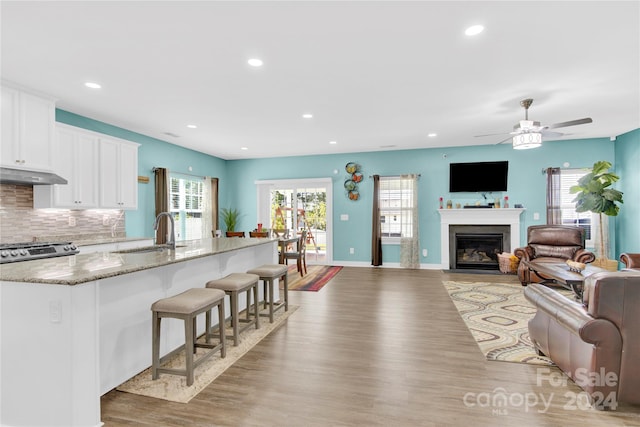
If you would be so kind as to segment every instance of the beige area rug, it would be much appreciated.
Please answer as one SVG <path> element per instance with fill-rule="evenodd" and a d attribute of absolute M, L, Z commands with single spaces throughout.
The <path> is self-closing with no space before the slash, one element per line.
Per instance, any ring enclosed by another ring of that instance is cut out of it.
<path fill-rule="evenodd" d="M 536 308 L 526 300 L 523 293 L 524 289 L 520 284 L 508 283 L 486 283 L 445 281 L 443 284 L 482 352 L 488 360 L 548 365 L 553 365 L 552 361 L 546 357 L 537 355 L 529 337 L 528 322 L 536 313 Z M 570 295 L 569 291 L 558 290 L 566 295 Z"/>
<path fill-rule="evenodd" d="M 271 332 L 279 326 L 292 314 L 297 310 L 298 306 L 289 305 L 288 311 L 281 309 L 274 314 L 274 322 L 270 323 L 268 317 L 261 317 L 259 330 L 251 327 L 240 334 L 240 342 L 238 347 L 233 345 L 233 339 L 227 338 L 227 349 L 225 358 L 221 358 L 219 351 L 194 370 L 194 383 L 190 386 L 186 386 L 186 377 L 168 374 L 161 374 L 157 380 L 151 380 L 151 367 L 116 388 L 120 391 L 182 403 L 187 403 L 214 380 Z M 162 366 L 168 367 L 183 368 L 185 365 L 184 352 L 181 352 Z M 197 348 L 196 358 L 207 350 Z M 232 331 L 227 322 L 227 335 L 232 335 Z M 262 313 L 269 312 L 263 310 Z"/>

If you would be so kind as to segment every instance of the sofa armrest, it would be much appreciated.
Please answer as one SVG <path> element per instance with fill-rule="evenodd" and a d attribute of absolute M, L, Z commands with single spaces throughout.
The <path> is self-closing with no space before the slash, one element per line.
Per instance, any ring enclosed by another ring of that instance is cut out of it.
<path fill-rule="evenodd" d="M 514 255 L 520 259 L 522 260 L 526 260 L 528 261 L 532 259 L 534 255 L 533 250 L 534 249 L 529 246 L 525 246 L 527 247 L 521 247 L 514 250 Z"/>
<path fill-rule="evenodd" d="M 620 261 L 624 263 L 626 267 L 627 268 L 640 269 L 640 253 L 622 253 L 620 256 Z"/>
<path fill-rule="evenodd" d="M 534 304 L 538 310 L 544 311 L 548 316 L 570 332 L 578 336 L 585 342 L 599 346 L 603 344 L 621 351 L 622 347 L 622 340 L 621 333 L 613 322 L 603 318 L 597 319 L 590 315 L 583 305 L 570 299 L 559 293 L 540 284 L 531 284 L 525 289 L 524 294 L 527 300 Z"/>
<path fill-rule="evenodd" d="M 573 261 L 579 262 L 585 264 L 593 262 L 595 259 L 595 254 L 585 249 L 580 249 L 575 252 L 575 253 L 573 257 Z"/>

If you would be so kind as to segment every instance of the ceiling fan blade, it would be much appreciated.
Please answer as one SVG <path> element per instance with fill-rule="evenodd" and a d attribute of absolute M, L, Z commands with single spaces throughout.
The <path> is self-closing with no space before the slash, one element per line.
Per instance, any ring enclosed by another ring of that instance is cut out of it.
<path fill-rule="evenodd" d="M 582 118 L 584 119 L 580 119 L 564 122 L 554 124 L 544 127 L 547 129 L 551 129 L 565 127 L 583 124 L 592 123 L 593 120 L 590 118 Z"/>
<path fill-rule="evenodd" d="M 509 133 L 501 133 L 486 134 L 480 135 L 476 135 L 473 137 L 483 137 L 490 136 L 505 135 Z"/>
<path fill-rule="evenodd" d="M 544 138 L 549 138 L 560 137 L 566 134 L 559 132 L 548 131 L 544 130 L 541 133 Z"/>
<path fill-rule="evenodd" d="M 511 136 L 509 136 L 509 137 L 502 140 L 495 144 L 496 145 L 502 144 L 508 141 L 511 141 L 513 137 Z"/>

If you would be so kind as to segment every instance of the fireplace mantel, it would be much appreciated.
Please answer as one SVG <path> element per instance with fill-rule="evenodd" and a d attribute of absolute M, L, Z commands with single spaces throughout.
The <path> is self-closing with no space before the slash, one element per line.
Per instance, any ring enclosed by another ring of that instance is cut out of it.
<path fill-rule="evenodd" d="M 492 209 L 473 208 L 469 209 L 438 209 L 441 220 L 441 267 L 444 269 L 449 269 L 450 262 L 449 255 L 449 225 L 510 225 L 510 243 L 512 252 L 516 248 L 520 247 L 520 216 L 525 209 L 521 208 L 502 208 Z"/>

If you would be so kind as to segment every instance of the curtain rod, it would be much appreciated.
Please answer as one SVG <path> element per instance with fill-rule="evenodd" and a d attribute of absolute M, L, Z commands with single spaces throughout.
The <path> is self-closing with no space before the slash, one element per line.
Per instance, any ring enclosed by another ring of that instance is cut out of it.
<path fill-rule="evenodd" d="M 174 171 L 173 172 L 183 175 L 195 177 L 204 179 L 208 178 L 206 176 L 198 175 L 187 173 L 176 171 Z M 161 169 L 158 167 L 154 167 L 150 170 L 154 173 L 157 169 Z M 173 170 L 168 170 L 171 172 Z"/>
<path fill-rule="evenodd" d="M 403 175 L 394 175 L 388 176 L 380 175 L 381 178 L 399 178 Z M 421 174 L 417 174 L 416 173 L 417 177 L 421 177 Z M 374 175 L 370 175 L 369 178 L 372 178 L 373 176 Z M 407 174 L 405 175 L 409 175 L 411 174 Z"/>

